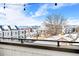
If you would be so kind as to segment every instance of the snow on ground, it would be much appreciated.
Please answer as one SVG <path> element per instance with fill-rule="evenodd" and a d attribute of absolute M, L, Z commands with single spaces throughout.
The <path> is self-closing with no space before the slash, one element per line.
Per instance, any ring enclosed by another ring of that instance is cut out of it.
<path fill-rule="evenodd" d="M 77 34 L 71 34 L 72 38 L 69 37 L 69 34 L 65 34 L 65 35 L 57 35 L 57 36 L 52 36 L 48 38 L 45 38 L 46 40 L 60 40 L 61 39 L 66 41 L 71 41 L 77 37 Z M 79 38 L 76 40 L 79 41 Z M 62 39 L 63 38 L 63 39 Z M 73 39 L 72 38 L 73 38 Z"/>
<path fill-rule="evenodd" d="M 69 34 L 65 34 L 65 35 L 57 35 L 57 36 L 52 36 L 48 38 L 45 38 L 45 40 L 60 40 L 60 41 L 71 41 L 77 37 L 77 34 L 71 34 L 72 38 L 69 37 Z M 41 44 L 54 44 L 57 45 L 57 43 L 56 42 L 37 41 L 33 43 L 41 43 Z M 76 40 L 76 42 L 79 42 L 79 38 Z M 79 45 L 79 44 L 76 43 L 74 45 Z M 72 38 L 73 38 L 73 39 Z"/>
<path fill-rule="evenodd" d="M 45 38 L 47 40 L 57 40 L 62 37 L 58 36 L 51 36 L 53 37 Z"/>
<path fill-rule="evenodd" d="M 57 45 L 57 43 L 56 42 L 52 42 L 42 41 L 36 41 L 33 43 L 40 44 L 48 44 Z"/>
<path fill-rule="evenodd" d="M 44 39 L 49 40 L 61 40 L 62 38 L 62 41 L 71 41 L 72 39 L 66 36 L 70 36 L 67 34 L 65 35 L 60 35 L 54 36 L 47 38 Z"/>

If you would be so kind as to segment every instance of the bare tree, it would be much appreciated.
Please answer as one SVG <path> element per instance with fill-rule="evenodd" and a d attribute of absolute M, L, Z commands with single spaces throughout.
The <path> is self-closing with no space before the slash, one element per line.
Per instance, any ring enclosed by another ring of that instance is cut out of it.
<path fill-rule="evenodd" d="M 62 16 L 58 14 L 54 14 L 47 16 L 47 17 L 44 23 L 44 24 L 47 29 L 47 35 L 48 33 L 51 37 L 51 35 L 56 35 L 62 33 L 62 28 L 66 23 L 66 19 Z"/>
<path fill-rule="evenodd" d="M 75 28 L 76 32 L 79 33 L 79 26 Z"/>

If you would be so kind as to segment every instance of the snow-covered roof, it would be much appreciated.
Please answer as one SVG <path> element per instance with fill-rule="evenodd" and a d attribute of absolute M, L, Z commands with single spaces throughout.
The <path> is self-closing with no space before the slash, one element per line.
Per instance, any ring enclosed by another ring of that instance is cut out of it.
<path fill-rule="evenodd" d="M 11 27 L 10 25 L 11 29 L 16 29 L 16 27 L 11 25 Z"/>
<path fill-rule="evenodd" d="M 6 25 L 3 26 L 4 30 L 9 30 L 8 26 Z"/>
<path fill-rule="evenodd" d="M 11 29 L 7 26 L 9 25 L 4 25 L 3 28 L 5 30 L 9 30 Z M 15 29 L 16 29 L 16 27 L 11 25 L 12 26 L 10 26 L 12 30 Z"/>

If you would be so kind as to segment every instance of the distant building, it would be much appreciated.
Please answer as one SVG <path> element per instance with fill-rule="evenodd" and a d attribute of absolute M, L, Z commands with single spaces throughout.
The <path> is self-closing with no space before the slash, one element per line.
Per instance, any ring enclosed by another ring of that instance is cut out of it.
<path fill-rule="evenodd" d="M 65 30 L 64 30 L 66 34 L 67 34 L 71 33 L 76 32 L 77 25 L 67 25 L 66 27 L 65 25 Z"/>

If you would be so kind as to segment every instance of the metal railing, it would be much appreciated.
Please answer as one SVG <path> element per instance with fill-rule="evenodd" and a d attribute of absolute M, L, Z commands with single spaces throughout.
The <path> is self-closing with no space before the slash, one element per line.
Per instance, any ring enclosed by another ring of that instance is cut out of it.
<path fill-rule="evenodd" d="M 59 47 L 61 42 L 66 43 L 78 43 L 79 45 L 79 42 L 67 41 L 63 41 L 55 40 L 51 40 L 39 39 L 29 39 L 17 38 L 4 38 L 0 37 L 0 38 L 5 39 L 10 39 L 14 40 L 17 39 L 18 40 L 23 44 L 25 40 L 38 41 L 42 41 L 53 42 L 57 42 L 57 46 Z"/>

